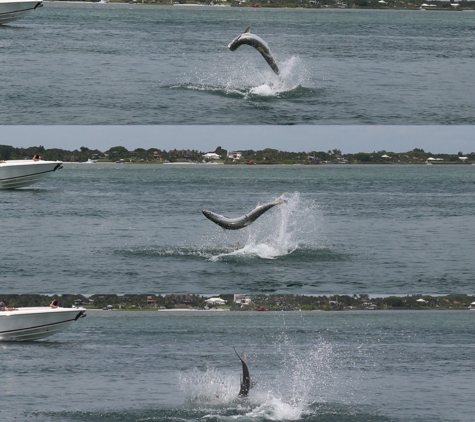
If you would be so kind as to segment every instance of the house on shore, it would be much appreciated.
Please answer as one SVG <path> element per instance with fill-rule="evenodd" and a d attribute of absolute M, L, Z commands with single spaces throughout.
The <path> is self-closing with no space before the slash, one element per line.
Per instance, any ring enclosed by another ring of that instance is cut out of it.
<path fill-rule="evenodd" d="M 206 300 L 204 301 L 209 305 L 223 305 L 227 303 L 227 301 L 218 297 L 213 297 Z"/>

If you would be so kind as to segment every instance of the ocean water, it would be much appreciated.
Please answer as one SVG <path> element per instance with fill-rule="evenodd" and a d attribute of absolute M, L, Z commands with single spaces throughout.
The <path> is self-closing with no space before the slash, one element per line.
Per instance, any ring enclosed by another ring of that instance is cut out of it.
<path fill-rule="evenodd" d="M 472 377 L 475 345 L 474 311 L 412 311 L 296 312 L 127 312 L 89 311 L 87 318 L 78 321 L 65 331 L 41 342 L 0 342 L 0 369 L 2 376 L 0 416 L 5 421 L 157 421 L 260 422 L 269 421 L 334 422 L 448 422 L 473 421 L 473 399 L 475 384 Z M 247 354 L 251 378 L 257 382 L 247 399 L 237 400 L 242 369 L 232 345 Z"/>
<path fill-rule="evenodd" d="M 0 263 L 0 293 L 90 294 L 111 293 L 189 293 L 202 294 L 231 293 L 354 294 L 384 295 L 473 293 L 475 205 L 475 165 L 369 165 L 273 166 L 80 164 L 65 164 L 64 168 L 32 187 L 0 192 L 0 226 L 3 248 Z M 206 209 L 231 217 L 237 217 L 249 212 L 257 205 L 271 201 L 285 193 L 286 203 L 271 209 L 246 229 L 227 232 L 203 216 L 201 211 Z"/>
<path fill-rule="evenodd" d="M 122 4 L 70 4 L 62 2 L 46 2 L 44 7 L 21 20 L 0 27 L 0 60 L 2 71 L 0 86 L 0 125 L 47 124 L 61 125 L 118 124 L 382 124 L 475 124 L 475 87 L 471 82 L 475 66 L 473 13 L 394 10 L 324 10 L 206 7 L 164 7 Z M 268 42 L 281 70 L 278 78 L 255 49 L 245 45 L 232 53 L 227 47 L 228 43 L 250 24 L 252 31 Z"/>

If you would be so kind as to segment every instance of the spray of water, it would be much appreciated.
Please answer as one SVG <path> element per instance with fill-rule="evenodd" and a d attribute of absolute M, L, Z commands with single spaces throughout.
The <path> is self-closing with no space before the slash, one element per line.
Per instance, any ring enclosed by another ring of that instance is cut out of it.
<path fill-rule="evenodd" d="M 266 356 L 253 358 L 253 369 L 254 379 L 259 381 L 246 400 L 237 399 L 238 387 L 236 374 L 230 375 L 209 367 L 204 373 L 195 369 L 180 376 L 180 382 L 186 398 L 185 403 L 189 406 L 205 411 L 211 410 L 217 420 L 228 419 L 231 410 L 233 415 L 232 419 L 255 420 L 302 420 L 318 411 L 318 406 L 331 402 L 342 402 L 342 386 L 347 387 L 349 377 L 344 377 L 334 368 L 338 366 L 338 355 L 331 344 L 319 339 L 312 344 L 303 345 L 292 343 L 284 333 L 278 338 L 274 348 L 273 356 Z M 270 360 L 272 366 L 266 370 L 257 371 L 259 365 L 266 366 Z"/>
<path fill-rule="evenodd" d="M 335 354 L 332 345 L 321 339 L 316 340 L 315 342 L 297 347 L 294 343 L 289 340 L 286 334 L 282 334 L 276 346 L 278 354 L 283 356 L 278 378 L 285 381 L 277 386 L 275 394 L 282 401 L 293 407 L 300 415 L 306 410 L 311 403 L 325 401 L 328 394 L 334 387 L 335 379 L 335 375 L 333 369 Z"/>
<path fill-rule="evenodd" d="M 199 260 L 220 261 L 244 261 L 255 258 L 268 259 L 276 259 L 297 253 L 303 260 L 307 254 L 313 255 L 315 251 L 325 247 L 325 238 L 323 230 L 323 216 L 317 203 L 313 200 L 302 198 L 299 192 L 285 195 L 286 202 L 273 208 L 265 213 L 249 226 L 241 230 L 231 231 L 225 231 L 210 222 L 206 221 L 210 228 L 209 233 L 198 238 L 192 234 L 192 240 L 186 240 L 180 245 L 161 246 L 156 248 L 145 247 L 128 247 L 114 250 L 113 253 L 132 255 L 156 257 L 185 257 Z M 276 199 L 275 195 L 262 202 L 267 202 Z"/>
<path fill-rule="evenodd" d="M 260 85 L 250 88 L 246 96 L 247 97 L 251 96 L 274 97 L 295 91 L 300 87 L 305 84 L 308 79 L 306 70 L 301 61 L 298 57 L 292 56 L 290 59 L 280 64 L 280 75 L 277 77 L 270 78 Z"/>
<path fill-rule="evenodd" d="M 214 368 L 208 367 L 204 373 L 195 368 L 187 372 L 181 373 L 179 377 L 180 386 L 185 395 L 185 404 L 189 406 L 208 407 L 216 407 L 228 406 L 236 399 L 239 389 L 236 384 L 236 377 L 229 374 L 225 374 Z"/>
<path fill-rule="evenodd" d="M 215 261 L 232 258 L 246 258 L 255 256 L 265 259 L 273 259 L 293 253 L 300 247 L 315 247 L 316 243 L 321 242 L 320 229 L 322 218 L 316 202 L 301 199 L 299 192 L 285 195 L 286 202 L 274 208 L 263 215 L 251 225 L 237 233 L 220 233 L 220 235 L 234 242 L 235 249 L 209 257 L 211 261 Z"/>
<path fill-rule="evenodd" d="M 197 71 L 192 75 L 186 76 L 187 82 L 174 85 L 170 88 L 182 88 L 239 97 L 246 99 L 255 99 L 263 97 L 299 96 L 307 89 L 315 89 L 310 86 L 310 76 L 306 67 L 299 57 L 293 56 L 287 60 L 279 62 L 280 74 L 276 75 L 270 68 L 266 68 L 259 60 L 260 66 L 256 66 L 254 62 L 244 60 L 223 71 L 222 67 L 216 67 L 207 72 Z"/>

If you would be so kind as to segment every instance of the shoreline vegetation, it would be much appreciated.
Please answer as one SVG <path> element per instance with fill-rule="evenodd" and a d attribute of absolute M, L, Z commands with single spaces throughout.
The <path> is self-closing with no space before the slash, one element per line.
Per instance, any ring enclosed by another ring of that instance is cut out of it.
<path fill-rule="evenodd" d="M 183 294 L 169 294 L 165 295 L 153 294 L 97 294 L 91 295 L 69 294 L 54 295 L 32 294 L 2 294 L 0 298 L 8 307 L 26 307 L 49 306 L 52 300 L 58 300 L 60 307 L 67 307 L 80 306 L 92 310 L 163 311 L 219 310 L 226 311 L 341 311 L 364 310 L 464 310 L 475 309 L 475 295 L 457 294 L 444 295 L 440 296 L 420 295 L 371 297 L 367 294 L 316 296 L 285 294 L 241 294 L 237 295 L 229 294 L 222 294 L 215 296 L 210 296 Z"/>
<path fill-rule="evenodd" d="M 324 151 L 312 151 L 290 152 L 267 148 L 260 150 L 242 150 L 236 151 L 226 150 L 219 146 L 213 151 L 207 153 L 196 150 L 185 149 L 179 150 L 175 149 L 166 151 L 158 148 L 137 148 L 131 152 L 122 146 L 115 146 L 106 151 L 82 147 L 78 150 L 70 151 L 56 148 L 47 149 L 40 145 L 26 148 L 18 148 L 7 145 L 0 145 L 0 160 L 13 160 L 30 159 L 37 154 L 41 156 L 43 160 L 54 161 L 58 160 L 67 163 L 93 162 L 104 163 L 145 164 L 222 164 L 235 165 L 264 164 L 268 165 L 277 164 L 321 165 L 328 164 L 430 164 L 438 165 L 445 164 L 463 165 L 475 164 L 475 152 L 451 154 L 444 153 L 434 154 L 418 148 L 405 152 L 376 151 L 370 152 L 344 153 L 339 149 Z"/>
<path fill-rule="evenodd" d="M 342 9 L 368 9 L 391 10 L 421 10 L 444 11 L 452 11 L 475 10 L 473 0 L 461 0 L 457 2 L 452 0 L 447 0 L 443 1 L 437 0 L 414 0 L 410 1 L 396 0 L 289 0 L 179 0 L 109 0 L 108 3 L 119 4 L 136 4 L 166 6 L 201 6 L 230 7 L 275 8 L 321 9 L 335 8 Z M 67 0 L 68 3 L 85 3 L 85 1 L 79 0 Z M 86 3 L 97 3 L 102 2 L 99 0 L 93 0 Z M 50 0 L 56 2 L 67 2 L 63 0 Z"/>

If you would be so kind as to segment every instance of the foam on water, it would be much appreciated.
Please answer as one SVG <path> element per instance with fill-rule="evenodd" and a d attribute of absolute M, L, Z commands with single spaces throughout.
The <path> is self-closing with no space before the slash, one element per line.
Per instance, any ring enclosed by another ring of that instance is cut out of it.
<path fill-rule="evenodd" d="M 252 242 L 240 249 L 237 249 L 229 253 L 224 253 L 214 256 L 209 259 L 212 261 L 217 261 L 223 259 L 227 257 L 247 257 L 256 256 L 260 258 L 267 259 L 273 259 L 280 256 L 285 255 L 290 252 L 282 248 L 278 247 L 277 248 L 272 245 L 262 244 L 256 244 Z"/>
<path fill-rule="evenodd" d="M 257 68 L 248 61 L 243 61 L 239 66 L 230 68 L 224 75 L 221 69 L 215 69 L 215 71 L 205 75 L 198 73 L 191 78 L 187 77 L 191 81 L 170 86 L 170 88 L 184 88 L 194 90 L 207 92 L 215 94 L 220 93 L 227 96 L 237 96 L 246 99 L 255 99 L 261 97 L 278 97 L 284 94 L 294 93 L 295 96 L 300 96 L 308 89 L 314 90 L 308 87 L 309 83 L 309 78 L 307 69 L 301 59 L 297 56 L 293 56 L 287 60 L 279 62 L 280 74 L 276 75 L 273 71 L 267 68 Z M 302 90 L 303 86 L 308 88 Z"/>
<path fill-rule="evenodd" d="M 280 68 L 280 74 L 276 79 L 275 77 L 271 78 L 263 84 L 249 89 L 248 94 L 250 95 L 263 96 L 278 96 L 281 94 L 294 91 L 305 83 L 307 79 L 306 70 L 299 57 L 293 56 L 288 60 L 279 64 Z"/>
<path fill-rule="evenodd" d="M 273 420 L 298 420 L 302 417 L 302 412 L 300 408 L 296 407 L 284 402 L 280 399 L 269 397 L 265 402 L 250 411 L 245 415 L 251 418 L 263 418 Z"/>

